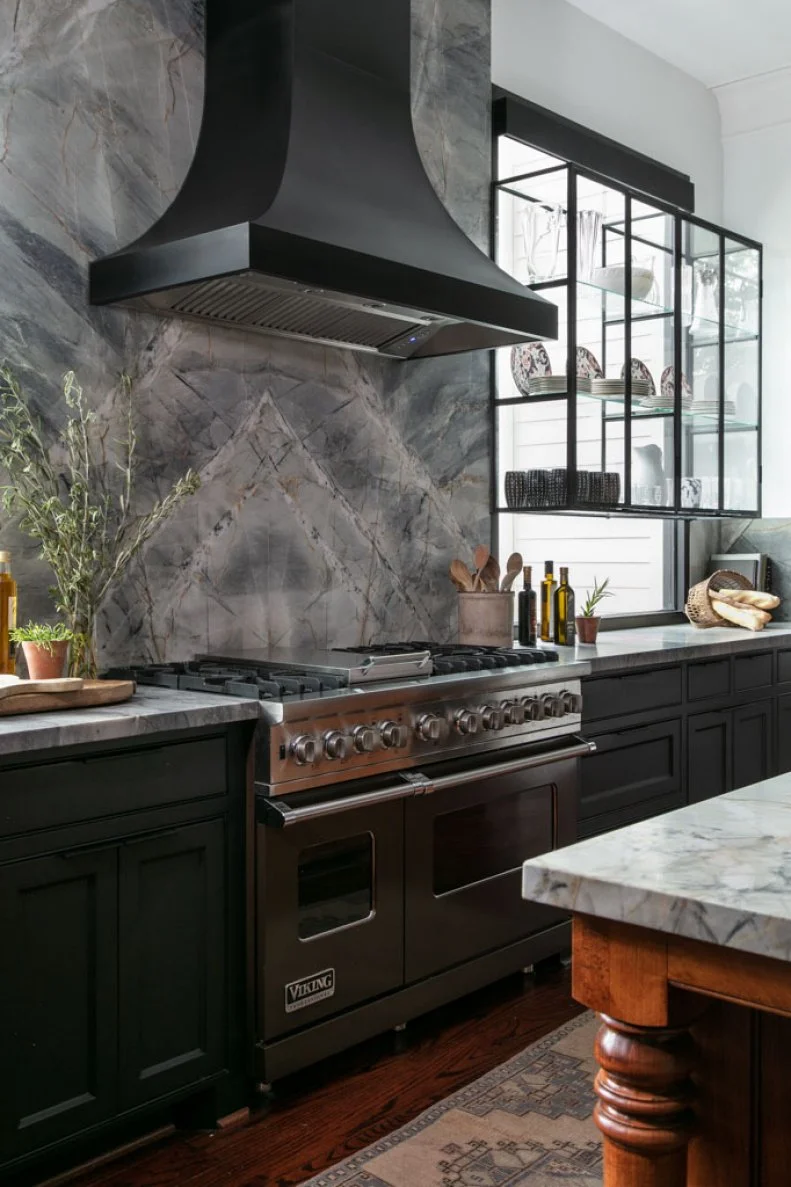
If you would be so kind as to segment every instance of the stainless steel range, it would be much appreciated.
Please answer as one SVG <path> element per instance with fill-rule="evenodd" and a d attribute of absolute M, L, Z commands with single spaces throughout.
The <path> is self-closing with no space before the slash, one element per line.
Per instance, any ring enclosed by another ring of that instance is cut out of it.
<path fill-rule="evenodd" d="M 568 946 L 568 924 L 557 911 L 521 901 L 518 873 L 525 858 L 575 841 L 579 760 L 594 748 L 580 736 L 583 667 L 567 679 L 548 650 L 445 647 L 412 643 L 356 651 L 303 654 L 242 652 L 131 672 L 138 681 L 259 698 L 262 712 L 256 752 L 255 921 L 256 1075 L 272 1080 Z"/>

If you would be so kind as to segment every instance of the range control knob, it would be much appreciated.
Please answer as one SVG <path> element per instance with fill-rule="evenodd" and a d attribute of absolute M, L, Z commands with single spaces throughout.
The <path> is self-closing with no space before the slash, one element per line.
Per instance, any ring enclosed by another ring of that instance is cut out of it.
<path fill-rule="evenodd" d="M 399 724 L 391 720 L 387 720 L 379 723 L 379 730 L 382 743 L 385 748 L 400 748 L 406 745 L 408 741 L 408 732 L 405 726 Z"/>
<path fill-rule="evenodd" d="M 566 713 L 579 714 L 582 710 L 582 695 L 575 693 L 568 690 L 564 690 L 559 694 Z"/>
<path fill-rule="evenodd" d="M 525 711 L 526 720 L 542 720 L 545 716 L 545 707 L 542 701 L 534 697 L 526 697 L 522 699 L 522 705 Z"/>
<path fill-rule="evenodd" d="M 463 735 L 474 734 L 478 732 L 479 724 L 479 717 L 475 712 L 467 710 L 461 709 L 454 714 L 454 725 L 457 731 Z"/>
<path fill-rule="evenodd" d="M 324 735 L 324 753 L 327 759 L 333 760 L 346 758 L 349 752 L 349 747 L 350 739 L 339 730 L 329 730 Z"/>
<path fill-rule="evenodd" d="M 316 740 L 312 737 L 308 735 L 299 735 L 290 743 L 290 751 L 294 759 L 298 765 L 308 765 L 315 762 L 317 755 L 317 749 Z"/>
<path fill-rule="evenodd" d="M 562 717 L 566 712 L 562 697 L 548 693 L 543 695 L 541 699 L 544 706 L 544 715 L 547 717 Z"/>
<path fill-rule="evenodd" d="M 443 722 L 436 714 L 426 713 L 417 718 L 416 725 L 416 732 L 419 738 L 426 741 L 439 741 L 443 732 Z"/>
<path fill-rule="evenodd" d="M 526 714 L 525 708 L 519 701 L 504 701 L 501 705 L 503 716 L 504 725 L 520 725 L 524 723 Z"/>
<path fill-rule="evenodd" d="M 364 726 L 358 726 L 352 730 L 352 739 L 355 750 L 359 753 L 370 753 L 376 749 L 377 737 L 376 731 L 373 728 Z"/>
<path fill-rule="evenodd" d="M 485 705 L 480 708 L 481 721 L 485 730 L 497 731 L 503 728 L 504 722 L 503 711 L 499 706 Z"/>

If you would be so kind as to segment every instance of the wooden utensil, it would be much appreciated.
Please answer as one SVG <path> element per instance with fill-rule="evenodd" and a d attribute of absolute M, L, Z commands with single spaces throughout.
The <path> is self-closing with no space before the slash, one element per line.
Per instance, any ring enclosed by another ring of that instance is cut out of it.
<path fill-rule="evenodd" d="M 40 692 L 21 691 L 26 685 L 36 683 L 39 687 L 43 683 L 49 686 L 57 681 L 35 682 L 20 681 L 15 685 L 3 685 L 3 697 L 0 701 L 0 716 L 16 715 L 59 710 L 63 711 L 94 706 L 113 704 L 128 700 L 136 690 L 135 682 L 127 680 L 78 680 L 79 688 L 59 692 L 51 690 Z M 58 683 L 73 683 L 68 679 Z"/>
<path fill-rule="evenodd" d="M 500 572 L 500 567 L 498 562 L 494 556 L 490 554 L 480 574 L 481 585 L 486 592 L 497 592 L 499 586 Z"/>
<path fill-rule="evenodd" d="M 463 592 L 472 592 L 474 585 L 474 578 L 468 567 L 462 560 L 455 558 L 450 565 L 450 577 L 456 588 Z"/>
<path fill-rule="evenodd" d="M 501 589 L 504 593 L 510 590 L 514 581 L 523 568 L 523 559 L 521 554 L 514 552 L 508 558 L 506 568 L 506 573 L 502 580 Z"/>
<path fill-rule="evenodd" d="M 481 573 L 490 555 L 489 550 L 485 545 L 480 545 L 475 548 L 473 556 L 475 571 L 473 581 L 473 590 L 478 592 L 481 588 L 481 581 L 480 579 Z"/>

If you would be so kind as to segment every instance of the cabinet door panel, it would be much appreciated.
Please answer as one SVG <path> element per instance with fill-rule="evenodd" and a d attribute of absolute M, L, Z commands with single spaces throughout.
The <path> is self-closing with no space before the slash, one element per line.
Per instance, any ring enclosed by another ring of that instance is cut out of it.
<path fill-rule="evenodd" d="M 225 980 L 226 966 L 225 821 L 214 820 L 123 844 L 120 861 L 120 1009 L 119 1014 L 121 1107 L 127 1107 L 146 1101 L 220 1070 L 226 1059 Z"/>
<path fill-rule="evenodd" d="M 777 773 L 782 774 L 791 771 L 791 695 L 785 695 L 778 698 L 777 703 L 777 723 L 776 727 L 777 749 Z"/>
<path fill-rule="evenodd" d="M 0 867 L 0 1015 L 3 1021 L 2 1070 L 0 1077 L 0 1162 L 100 1122 L 115 1112 L 117 995 L 117 850 L 113 847 L 65 856 L 46 856 Z"/>
<path fill-rule="evenodd" d="M 764 701 L 751 705 L 738 707 L 733 712 L 733 788 L 740 788 L 768 778 L 773 772 L 772 747 L 772 702 Z"/>
<path fill-rule="evenodd" d="M 678 719 L 642 727 L 630 728 L 594 737 L 598 750 L 581 764 L 580 822 L 604 814 L 632 809 L 640 803 L 648 804 L 659 797 L 677 792 L 681 786 L 681 723 Z"/>
<path fill-rule="evenodd" d="M 732 714 L 730 710 L 714 713 L 696 715 L 688 718 L 688 801 L 692 803 L 724 793 L 732 788 Z"/>

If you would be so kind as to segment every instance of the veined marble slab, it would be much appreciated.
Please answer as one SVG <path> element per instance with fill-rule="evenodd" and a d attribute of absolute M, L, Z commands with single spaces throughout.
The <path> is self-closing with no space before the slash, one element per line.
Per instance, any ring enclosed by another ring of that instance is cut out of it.
<path fill-rule="evenodd" d="M 75 710 L 23 715 L 0 718 L 0 757 L 67 746 L 146 736 L 162 732 L 220 726 L 236 722 L 260 719 L 259 701 L 153 687 L 140 687 L 131 700 L 117 705 Z M 0 774 L 0 795 L 2 791 L 2 778 Z"/>
<path fill-rule="evenodd" d="M 624 922 L 791 962 L 791 774 L 786 774 L 527 861 L 523 867 L 523 897 L 586 915 Z"/>

